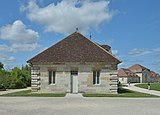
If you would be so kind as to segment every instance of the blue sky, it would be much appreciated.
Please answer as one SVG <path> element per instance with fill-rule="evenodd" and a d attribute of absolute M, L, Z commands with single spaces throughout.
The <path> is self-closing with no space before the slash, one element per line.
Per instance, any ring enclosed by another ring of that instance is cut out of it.
<path fill-rule="evenodd" d="M 98 43 L 103 44 L 107 44 L 111 46 L 114 53 L 123 63 L 118 66 L 126 68 L 136 63 L 140 64 L 160 73 L 160 6 L 160 0 L 112 0 L 108 1 L 104 0 L 86 0 L 85 2 L 82 0 L 1 0 L 0 3 L 0 62 L 4 63 L 6 68 L 12 68 L 13 66 L 17 66 L 21 67 L 22 64 L 26 64 L 26 61 L 37 54 L 59 41 L 68 35 L 74 32 L 76 27 L 79 27 L 79 31 L 87 37 L 92 36 L 92 40 Z"/>

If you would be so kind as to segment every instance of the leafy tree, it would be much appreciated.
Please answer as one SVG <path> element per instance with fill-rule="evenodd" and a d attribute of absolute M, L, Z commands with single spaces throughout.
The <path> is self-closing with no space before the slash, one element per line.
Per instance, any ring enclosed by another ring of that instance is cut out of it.
<path fill-rule="evenodd" d="M 22 80 L 27 84 L 25 85 L 30 86 L 31 86 L 31 69 L 30 65 L 24 65 L 26 66 L 22 66 L 22 72 L 25 77 L 26 78 Z M 24 81 L 24 80 L 25 80 L 26 81 Z"/>
<path fill-rule="evenodd" d="M 4 63 L 3 65 L 0 61 L 0 68 L 1 70 L 4 69 Z"/>
<path fill-rule="evenodd" d="M 4 66 L 0 61 L 0 77 L 3 76 L 4 72 L 3 69 L 4 67 L 2 66 Z"/>
<path fill-rule="evenodd" d="M 12 89 L 19 88 L 24 88 L 28 86 L 31 86 L 31 78 L 30 71 L 30 67 L 29 65 L 25 65 L 24 67 L 23 65 L 21 69 L 17 67 L 14 67 L 11 72 L 8 72 L 4 70 L 0 69 L 0 87 L 2 86 L 6 88 Z"/>

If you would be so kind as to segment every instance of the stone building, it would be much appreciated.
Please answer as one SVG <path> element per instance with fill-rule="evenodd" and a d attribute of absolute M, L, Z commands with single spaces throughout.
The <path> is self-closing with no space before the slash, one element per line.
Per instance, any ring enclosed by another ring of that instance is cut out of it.
<path fill-rule="evenodd" d="M 157 73 L 153 71 L 149 71 L 151 70 L 139 64 L 135 64 L 130 67 L 126 69 L 122 68 L 118 70 L 118 77 L 120 82 L 123 83 L 129 83 L 127 82 L 134 83 L 146 83 L 150 82 L 152 83 L 156 82 L 160 82 L 160 75 Z"/>
<path fill-rule="evenodd" d="M 127 69 L 129 69 L 129 70 L 137 74 L 140 78 L 140 83 L 144 83 L 151 82 L 151 80 L 150 69 L 147 68 L 139 64 L 135 64 Z"/>
<path fill-rule="evenodd" d="M 107 93 L 116 94 L 117 92 L 117 66 L 121 61 L 118 60 L 111 52 L 111 47 L 107 45 L 100 45 L 87 38 L 78 32 L 74 32 L 74 33 L 70 35 L 54 45 L 27 61 L 27 62 L 31 64 L 31 76 L 32 78 L 31 83 L 32 91 L 36 92 L 45 93 L 64 93 L 68 92 L 73 93 L 80 93 L 78 92 L 87 93 Z"/>
<path fill-rule="evenodd" d="M 121 84 L 134 83 L 139 83 L 140 81 L 140 77 L 135 73 L 131 72 L 131 70 L 123 68 L 120 68 L 118 71 L 118 77 L 119 81 Z"/>

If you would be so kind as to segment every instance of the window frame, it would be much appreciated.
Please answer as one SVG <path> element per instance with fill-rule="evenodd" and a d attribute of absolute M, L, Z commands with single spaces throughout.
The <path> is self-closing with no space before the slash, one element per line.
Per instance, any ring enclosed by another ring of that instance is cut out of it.
<path fill-rule="evenodd" d="M 56 83 L 56 71 L 48 71 L 48 84 L 51 85 L 55 85 Z M 50 72 L 51 72 L 51 73 L 50 74 Z"/>
<path fill-rule="evenodd" d="M 93 85 L 100 85 L 101 84 L 100 79 L 100 71 L 93 71 Z"/>
<path fill-rule="evenodd" d="M 71 71 L 71 73 L 70 71 L 71 75 L 77 75 L 78 77 L 78 71 Z"/>

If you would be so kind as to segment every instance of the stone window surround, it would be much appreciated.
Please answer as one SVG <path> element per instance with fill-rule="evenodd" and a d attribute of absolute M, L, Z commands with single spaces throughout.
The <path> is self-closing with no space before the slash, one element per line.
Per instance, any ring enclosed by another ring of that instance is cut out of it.
<path fill-rule="evenodd" d="M 93 73 L 93 85 L 100 85 L 101 84 L 100 75 L 100 71 L 98 70 L 94 70 Z M 96 79 L 95 77 L 95 84 L 94 81 L 94 72 L 96 72 L 96 77 L 95 75 Z M 97 76 L 98 74 L 99 71 L 99 76 Z M 99 81 L 99 83 L 96 82 Z M 98 77 L 98 81 L 97 79 Z"/>
<path fill-rule="evenodd" d="M 48 84 L 51 85 L 56 85 L 56 80 L 57 82 L 56 77 L 56 71 L 48 71 Z M 51 82 L 50 84 L 50 79 L 49 76 L 50 78 L 49 74 L 50 76 L 49 72 L 51 72 Z M 54 78 L 54 82 L 53 80 Z M 53 77 L 53 75 L 54 75 L 54 76 Z"/>

